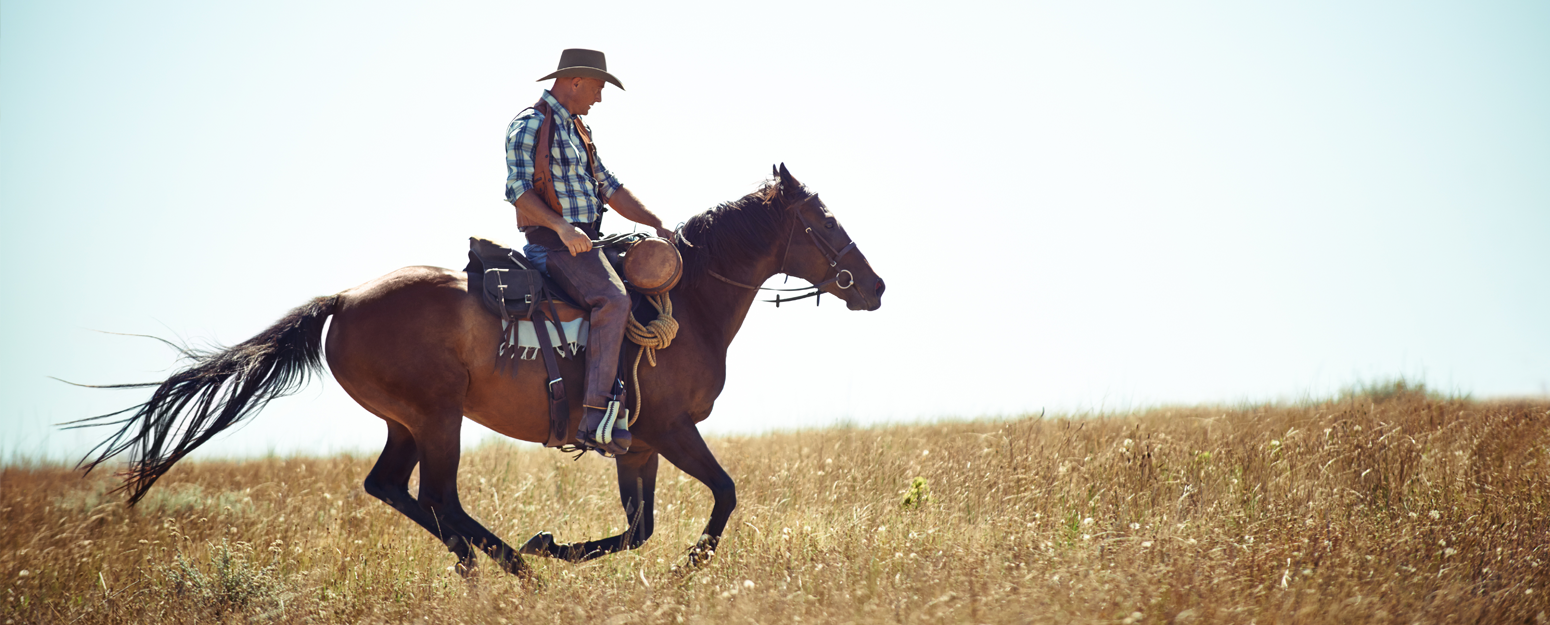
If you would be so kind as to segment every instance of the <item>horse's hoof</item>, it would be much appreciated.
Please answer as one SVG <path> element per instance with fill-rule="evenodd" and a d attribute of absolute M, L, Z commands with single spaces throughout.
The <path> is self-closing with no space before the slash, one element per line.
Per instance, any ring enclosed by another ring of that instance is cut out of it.
<path fill-rule="evenodd" d="M 719 537 L 713 537 L 706 535 L 702 535 L 701 539 L 688 551 L 686 561 L 682 567 L 686 570 L 698 568 L 707 564 L 712 560 L 715 554 L 715 549 L 719 542 Z"/>
<path fill-rule="evenodd" d="M 532 555 L 537 556 L 552 557 L 556 543 L 553 534 L 548 532 L 540 532 L 528 540 L 518 552 L 523 555 Z"/>

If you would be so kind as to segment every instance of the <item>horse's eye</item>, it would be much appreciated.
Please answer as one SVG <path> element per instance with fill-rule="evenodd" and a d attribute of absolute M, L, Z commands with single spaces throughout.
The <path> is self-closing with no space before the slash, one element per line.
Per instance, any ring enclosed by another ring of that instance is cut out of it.
<path fill-rule="evenodd" d="M 825 220 L 825 225 L 826 229 L 831 229 L 831 230 L 835 227 L 836 223 L 835 219 L 831 217 Z"/>

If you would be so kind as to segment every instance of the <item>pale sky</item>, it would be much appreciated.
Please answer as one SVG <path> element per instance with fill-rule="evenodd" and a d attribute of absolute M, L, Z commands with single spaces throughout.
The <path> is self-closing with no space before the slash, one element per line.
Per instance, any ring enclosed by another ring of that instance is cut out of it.
<path fill-rule="evenodd" d="M 151 341 L 100 334 L 97 330 L 230 344 L 248 339 L 307 298 L 341 291 L 406 265 L 463 266 L 470 234 L 517 242 L 512 209 L 503 202 L 503 134 L 510 117 L 536 100 L 564 47 L 600 48 L 629 91 L 609 88 L 588 117 L 606 165 L 670 224 L 753 190 L 779 161 L 824 198 L 890 287 L 879 312 L 849 312 L 837 303 L 756 308 L 732 348 L 728 385 L 704 430 L 714 433 L 959 417 L 1128 410 L 1161 404 L 1291 400 L 1331 394 L 1346 384 L 1401 375 L 1479 397 L 1550 394 L 1550 3 L 1537 2 L 951 2 L 610 3 L 94 2 L 7 0 L 0 8 L 0 423 L 0 455 L 79 456 L 107 432 L 60 433 L 49 425 L 142 402 L 145 392 L 80 390 L 46 376 L 96 383 L 159 380 L 171 372 L 173 352 Z M 207 446 L 206 455 L 379 450 L 386 429 L 327 378 L 261 412 L 249 426 Z M 487 434 L 469 423 L 465 443 Z M 606 230 L 630 229 L 611 214 Z"/>

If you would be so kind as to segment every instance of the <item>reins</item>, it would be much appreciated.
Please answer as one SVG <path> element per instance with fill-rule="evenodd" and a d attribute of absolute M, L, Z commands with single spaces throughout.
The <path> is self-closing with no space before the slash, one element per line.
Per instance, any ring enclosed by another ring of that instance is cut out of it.
<path fill-rule="evenodd" d="M 795 211 L 798 220 L 832 269 L 837 269 L 836 275 L 832 278 L 806 287 L 792 288 L 772 288 L 745 284 L 726 277 L 707 267 L 706 272 L 713 277 L 725 283 L 745 289 L 778 292 L 774 299 L 761 301 L 775 304 L 777 309 L 781 303 L 821 296 L 823 288 L 832 284 L 843 290 L 853 288 L 855 284 L 854 275 L 847 269 L 838 269 L 837 265 L 841 258 L 857 247 L 852 239 L 841 248 L 836 249 L 816 233 L 800 210 L 807 203 L 816 199 L 818 194 L 811 194 L 787 209 Z M 782 264 L 777 273 L 786 274 L 785 268 L 789 255 L 791 239 L 797 229 L 794 222 L 788 234 L 788 240 L 782 255 Z M 683 234 L 681 226 L 674 235 L 689 247 L 695 247 Z M 807 292 L 800 296 L 784 299 L 778 294 L 786 292 Z"/>

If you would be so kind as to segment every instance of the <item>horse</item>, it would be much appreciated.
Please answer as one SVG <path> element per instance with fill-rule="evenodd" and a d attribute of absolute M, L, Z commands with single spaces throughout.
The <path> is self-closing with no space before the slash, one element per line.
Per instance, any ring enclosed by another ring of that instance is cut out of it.
<path fill-rule="evenodd" d="M 496 349 L 502 330 L 499 318 L 481 306 L 479 288 L 469 289 L 465 272 L 426 266 L 407 267 L 335 295 L 313 298 L 255 337 L 229 348 L 182 352 L 190 363 L 159 383 L 109 385 L 104 388 L 156 388 L 147 402 L 120 411 L 70 422 L 71 427 L 121 426 L 115 434 L 91 450 L 79 465 L 87 472 L 127 450 L 131 457 L 122 485 L 132 507 L 175 463 L 220 432 L 251 416 L 273 399 L 298 391 L 321 372 L 324 355 L 335 379 L 355 401 L 387 424 L 386 446 L 364 480 L 364 489 L 431 533 L 457 557 L 459 573 L 471 574 L 480 550 L 511 575 L 527 575 L 523 554 L 579 562 L 642 546 L 653 535 L 656 476 L 662 458 L 708 487 L 715 501 L 700 539 L 689 549 L 687 565 L 698 566 L 711 558 L 737 502 L 734 481 L 717 461 L 696 426 L 709 416 L 726 380 L 726 354 L 765 280 L 782 273 L 813 283 L 811 296 L 827 293 L 841 299 L 850 310 L 878 310 L 886 286 L 827 207 L 781 164 L 757 191 L 694 216 L 679 229 L 673 240 L 684 260 L 683 279 L 670 293 L 680 330 L 670 346 L 656 354 L 657 366 L 642 368 L 626 390 L 641 403 L 629 452 L 616 458 L 619 495 L 628 523 L 620 535 L 564 545 L 542 531 L 515 550 L 471 517 L 460 504 L 456 481 L 460 450 L 460 429 L 464 416 L 506 437 L 544 443 L 550 430 L 543 367 L 519 366 L 515 372 L 498 368 Z M 580 388 L 584 364 L 574 358 L 561 361 L 563 377 L 572 388 Z M 568 397 L 573 424 L 581 415 L 580 392 Z M 409 493 L 409 478 L 417 464 L 421 470 L 418 496 Z M 626 359 L 643 347 L 627 344 Z M 324 321 L 333 318 L 324 338 Z"/>

